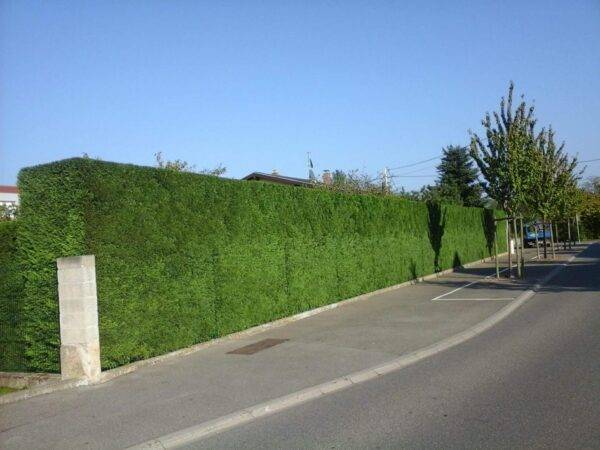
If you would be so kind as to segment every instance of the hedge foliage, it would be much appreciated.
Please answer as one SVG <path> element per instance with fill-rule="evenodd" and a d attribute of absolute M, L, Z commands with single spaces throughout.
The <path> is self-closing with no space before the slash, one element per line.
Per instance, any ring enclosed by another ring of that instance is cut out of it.
<path fill-rule="evenodd" d="M 490 212 L 475 208 L 430 205 L 391 197 L 340 194 L 321 190 L 235 180 L 78 158 L 21 170 L 18 183 L 22 193 L 19 244 L 25 264 L 25 308 L 27 312 L 28 356 L 36 370 L 58 370 L 58 337 L 56 259 L 65 255 L 96 254 L 102 367 L 109 368 L 156 355 L 427 274 L 481 258 L 490 255 Z M 504 226 L 500 227 L 499 242 L 504 249 Z"/>
<path fill-rule="evenodd" d="M 0 371 L 24 371 L 28 368 L 25 353 L 25 342 L 20 324 L 22 324 L 21 313 L 23 284 L 21 279 L 17 256 L 17 221 L 0 221 Z"/>

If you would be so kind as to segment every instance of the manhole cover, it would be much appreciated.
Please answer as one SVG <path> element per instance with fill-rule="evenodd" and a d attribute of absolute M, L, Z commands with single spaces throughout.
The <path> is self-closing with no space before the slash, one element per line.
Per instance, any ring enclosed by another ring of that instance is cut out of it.
<path fill-rule="evenodd" d="M 248 345 L 226 353 L 231 354 L 235 354 L 250 355 L 258 352 L 265 349 L 275 346 L 284 342 L 288 341 L 290 339 L 280 339 L 268 338 Z"/>

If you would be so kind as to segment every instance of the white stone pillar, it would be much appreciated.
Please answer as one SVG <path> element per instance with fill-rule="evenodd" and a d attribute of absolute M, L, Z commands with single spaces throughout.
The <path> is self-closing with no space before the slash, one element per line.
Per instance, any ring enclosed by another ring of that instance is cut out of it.
<path fill-rule="evenodd" d="M 92 381 L 97 379 L 101 373 L 99 338 L 95 261 L 94 255 L 57 258 L 60 320 L 60 330 L 61 346 L 60 350 L 61 366 L 62 379 L 81 378 Z"/>

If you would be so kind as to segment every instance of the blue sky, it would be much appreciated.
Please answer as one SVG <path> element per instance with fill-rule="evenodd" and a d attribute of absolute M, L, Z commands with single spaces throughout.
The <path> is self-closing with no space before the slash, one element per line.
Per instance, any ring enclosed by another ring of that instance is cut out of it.
<path fill-rule="evenodd" d="M 570 2 L 534 1 L 413 2 L 393 1 L 109 1 L 1 1 L 0 6 L 0 184 L 13 184 L 21 167 L 88 153 L 106 160 L 152 165 L 155 153 L 161 150 L 168 159 L 184 159 L 202 169 L 224 164 L 230 177 L 240 177 L 256 170 L 306 176 L 306 152 L 310 151 L 317 169 L 362 169 L 374 175 L 385 166 L 394 167 L 437 156 L 444 145 L 468 143 L 468 129 L 479 130 L 483 112 L 496 108 L 511 79 L 515 81 L 517 91 L 536 103 L 539 123 L 553 125 L 569 151 L 585 159 L 600 158 L 600 3 L 596 0 Z M 396 184 L 411 189 L 433 180 L 435 161 L 395 173 L 420 177 L 395 178 Z M 589 165 L 587 174 L 600 175 L 600 162 Z"/>

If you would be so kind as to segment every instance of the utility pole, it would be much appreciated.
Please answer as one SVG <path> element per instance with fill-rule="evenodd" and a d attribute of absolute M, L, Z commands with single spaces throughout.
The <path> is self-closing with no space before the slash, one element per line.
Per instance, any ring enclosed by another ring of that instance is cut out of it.
<path fill-rule="evenodd" d="M 382 174 L 383 176 L 383 193 L 386 194 L 390 192 L 390 178 L 389 171 L 388 167 L 384 167 Z"/>

